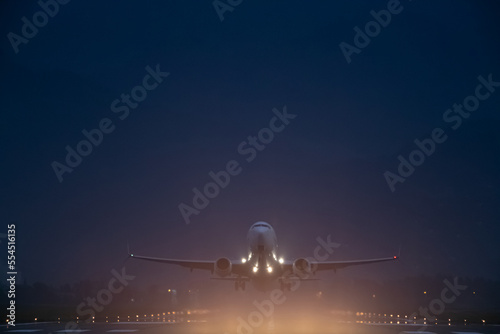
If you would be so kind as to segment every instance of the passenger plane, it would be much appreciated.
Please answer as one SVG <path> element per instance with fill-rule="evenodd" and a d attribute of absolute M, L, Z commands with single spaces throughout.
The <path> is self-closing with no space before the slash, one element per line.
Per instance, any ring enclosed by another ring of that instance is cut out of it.
<path fill-rule="evenodd" d="M 343 261 L 331 261 L 325 262 L 302 258 L 298 258 L 293 261 L 288 261 L 277 257 L 277 240 L 275 232 L 271 225 L 265 222 L 256 222 L 249 230 L 247 236 L 249 257 L 236 261 L 223 257 L 213 261 L 202 261 L 160 258 L 135 255 L 129 252 L 129 257 L 150 261 L 178 265 L 192 269 L 199 269 L 211 271 L 215 276 L 211 279 L 234 281 L 236 290 L 244 290 L 247 282 L 251 282 L 255 289 L 263 291 L 270 290 L 273 284 L 277 281 L 283 291 L 291 290 L 294 280 L 315 280 L 309 277 L 317 271 L 341 269 L 350 266 L 397 260 L 398 256 L 374 259 Z"/>

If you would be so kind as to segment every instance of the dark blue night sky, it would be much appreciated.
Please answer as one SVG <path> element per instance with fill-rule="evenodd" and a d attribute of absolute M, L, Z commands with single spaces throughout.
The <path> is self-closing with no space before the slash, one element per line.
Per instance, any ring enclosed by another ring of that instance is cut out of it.
<path fill-rule="evenodd" d="M 1 58 L 1 213 L 3 224 L 16 223 L 18 270 L 27 281 L 68 282 L 104 275 L 121 264 L 126 255 L 127 239 L 135 252 L 150 256 L 213 259 L 222 255 L 237 258 L 246 253 L 245 234 L 251 224 L 261 219 L 272 224 L 277 231 L 282 255 L 292 258 L 312 254 L 317 238 L 329 235 L 343 246 L 331 257 L 336 260 L 394 255 L 402 245 L 399 265 L 353 269 L 349 275 L 370 275 L 377 279 L 439 273 L 500 279 L 500 130 L 500 30 L 498 2 L 492 1 L 306 1 L 268 2 L 246 0 L 219 15 L 212 1 L 71 1 L 48 9 L 53 17 L 40 15 L 41 5 L 34 1 L 4 1 L 0 4 Z M 238 163 L 239 171 L 201 210 L 193 207 L 193 187 L 201 191 L 212 179 L 208 173 L 223 171 L 230 160 Z M 153 282 L 186 278 L 186 272 L 148 264 L 134 264 L 135 271 Z M 87 156 L 72 159 L 73 168 L 66 163 L 67 148 L 77 150 L 86 130 L 98 145 L 80 144 L 79 149 Z M 183 203 L 197 211 L 186 225 L 178 206 Z M 418 149 L 416 141 L 428 143 L 428 153 L 411 153 Z M 365 36 L 365 25 L 374 19 L 375 12 L 385 27 L 373 23 Z M 386 171 L 399 177 L 391 192 Z M 62 169 L 60 180 L 53 168 L 55 160 Z M 345 57 L 340 43 L 355 51 Z M 39 22 L 36 32 L 23 25 Z M 265 130 L 272 122 L 280 131 Z M 429 144 L 435 129 L 440 133 L 433 142 Z M 466 104 L 459 111 L 454 104 Z"/>

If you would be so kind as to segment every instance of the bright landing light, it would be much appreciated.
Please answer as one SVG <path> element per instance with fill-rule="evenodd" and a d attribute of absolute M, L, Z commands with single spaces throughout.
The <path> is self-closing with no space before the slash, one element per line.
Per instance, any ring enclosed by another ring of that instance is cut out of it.
<path fill-rule="evenodd" d="M 282 258 L 280 258 L 279 261 L 280 264 L 283 264 L 284 263 L 284 259 Z"/>
<path fill-rule="evenodd" d="M 246 263 L 247 260 L 244 258 L 242 258 L 242 263 Z"/>
<path fill-rule="evenodd" d="M 267 267 L 267 269 L 268 273 L 272 273 L 273 268 L 271 267 Z"/>
<path fill-rule="evenodd" d="M 254 268 L 253 266 L 253 271 L 255 274 L 258 270 L 258 267 L 256 266 Z"/>

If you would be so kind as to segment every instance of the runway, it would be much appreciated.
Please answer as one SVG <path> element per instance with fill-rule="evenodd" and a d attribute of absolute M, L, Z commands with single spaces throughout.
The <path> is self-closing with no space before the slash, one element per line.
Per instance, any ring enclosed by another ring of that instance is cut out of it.
<path fill-rule="evenodd" d="M 322 330 L 313 325 L 311 329 L 306 326 L 297 326 L 293 329 L 280 330 L 278 325 L 265 328 L 247 330 L 243 329 L 238 330 L 235 328 L 231 329 L 208 323 L 175 323 L 153 322 L 117 322 L 82 324 L 76 330 L 65 330 L 65 323 L 53 322 L 49 323 L 40 323 L 20 324 L 8 327 L 4 325 L 0 327 L 0 333 L 13 333 L 55 334 L 74 333 L 94 334 L 117 333 L 156 334 L 182 333 L 211 334 L 247 334 L 260 333 L 277 334 L 294 333 L 313 334 L 330 333 L 334 334 L 347 333 L 352 334 L 377 333 L 430 334 L 487 334 L 500 333 L 500 325 L 469 325 L 465 326 L 447 325 L 430 325 L 423 327 L 419 325 L 377 324 L 341 323 L 321 324 Z"/>

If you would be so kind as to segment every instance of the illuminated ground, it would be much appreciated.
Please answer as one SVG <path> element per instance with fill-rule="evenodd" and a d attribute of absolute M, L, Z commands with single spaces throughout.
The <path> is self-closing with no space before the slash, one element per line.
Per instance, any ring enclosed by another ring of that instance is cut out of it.
<path fill-rule="evenodd" d="M 231 330 L 212 323 L 184 323 L 140 322 L 109 322 L 80 325 L 78 330 L 65 331 L 65 323 L 53 323 L 43 323 L 19 324 L 14 327 L 0 326 L 0 332 L 11 333 L 33 333 L 38 334 L 61 333 L 84 333 L 88 334 L 101 333 L 129 333 L 154 334 L 177 333 L 196 333 L 200 334 L 221 333 L 238 333 L 236 327 Z M 420 326 L 410 325 L 370 324 L 342 323 L 316 323 L 310 324 L 305 322 L 301 325 L 295 323 L 290 326 L 274 324 L 274 330 L 272 324 L 266 328 L 246 330 L 242 328 L 239 333 L 274 333 L 278 334 L 285 333 L 312 333 L 316 334 L 327 333 L 421 333 L 499 333 L 500 326 L 490 325 L 470 325 L 466 326 L 460 325 L 431 325 L 424 328 Z"/>

